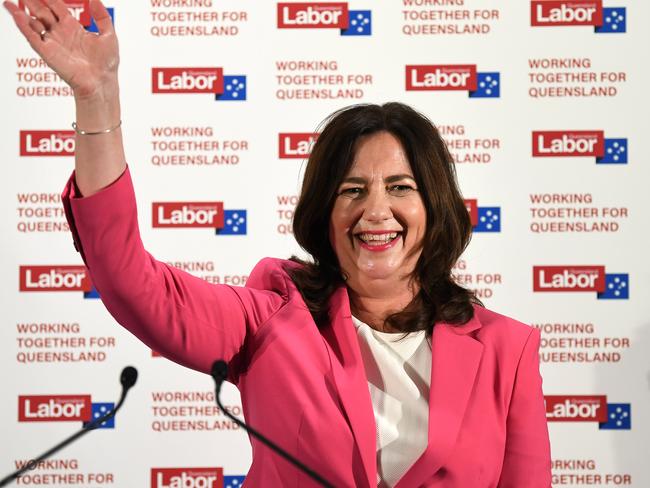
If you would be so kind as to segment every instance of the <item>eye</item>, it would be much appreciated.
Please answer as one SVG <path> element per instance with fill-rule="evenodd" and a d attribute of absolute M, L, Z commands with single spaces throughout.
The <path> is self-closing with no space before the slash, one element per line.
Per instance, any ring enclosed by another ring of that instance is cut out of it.
<path fill-rule="evenodd" d="M 388 193 L 398 196 L 402 196 L 407 194 L 413 191 L 418 191 L 415 187 L 409 184 L 395 184 L 387 187 Z"/>
<path fill-rule="evenodd" d="M 339 193 L 340 196 L 346 196 L 351 198 L 355 198 L 363 194 L 364 190 L 362 187 L 348 187 L 340 190 Z"/>

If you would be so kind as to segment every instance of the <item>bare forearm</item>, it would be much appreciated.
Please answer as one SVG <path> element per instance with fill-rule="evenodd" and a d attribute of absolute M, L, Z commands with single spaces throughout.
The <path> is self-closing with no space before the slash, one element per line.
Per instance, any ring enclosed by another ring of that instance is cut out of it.
<path fill-rule="evenodd" d="M 100 0 L 90 0 L 87 5 L 98 29 L 96 33 L 87 32 L 71 14 L 64 0 L 23 0 L 23 4 L 29 9 L 29 15 L 12 1 L 4 1 L 3 5 L 12 17 L 18 29 L 33 49 L 75 92 L 77 128 L 90 133 L 112 130 L 98 134 L 80 134 L 77 130 L 75 163 L 77 186 L 83 196 L 92 195 L 116 180 L 123 172 L 126 165 L 124 154 L 121 130 L 117 127 L 121 119 L 117 75 L 119 60 L 119 48 L 110 13 Z"/>
<path fill-rule="evenodd" d="M 108 186 L 122 174 L 126 166 L 123 144 L 121 127 L 110 132 L 96 135 L 76 135 L 75 169 L 77 186 L 83 196 L 89 196 Z M 76 122 L 78 128 L 88 132 L 102 131 L 117 126 L 121 119 L 118 84 L 116 80 L 91 96 L 82 98 L 76 97 Z"/>

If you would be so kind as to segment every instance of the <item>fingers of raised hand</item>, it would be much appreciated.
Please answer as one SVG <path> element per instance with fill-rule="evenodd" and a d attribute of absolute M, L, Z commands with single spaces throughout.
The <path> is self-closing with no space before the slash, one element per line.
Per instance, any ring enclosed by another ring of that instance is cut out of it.
<path fill-rule="evenodd" d="M 22 10 L 18 8 L 15 4 L 8 2 L 4 2 L 4 5 L 13 17 L 18 28 L 34 49 L 38 51 L 43 42 L 43 40 L 40 34 L 44 29 L 43 25 L 40 21 L 31 18 Z"/>
<path fill-rule="evenodd" d="M 112 20 L 109 13 L 103 4 L 100 0 L 91 0 L 89 6 L 91 15 L 94 19 L 97 26 L 100 34 L 104 34 L 113 31 L 113 27 Z"/>
<path fill-rule="evenodd" d="M 28 8 L 31 15 L 36 19 L 41 22 L 46 29 L 51 29 L 56 23 L 58 19 L 54 14 L 52 10 L 48 7 L 40 0 L 23 0 L 25 4 Z"/>
<path fill-rule="evenodd" d="M 36 18 L 30 18 L 28 24 L 32 31 L 36 33 L 40 36 L 41 40 L 45 41 L 45 36 L 48 32 L 48 28 L 41 21 Z"/>
<path fill-rule="evenodd" d="M 55 14 L 59 21 L 62 21 L 67 18 L 72 16 L 63 0 L 43 0 L 45 4 L 49 7 L 54 14 Z"/>

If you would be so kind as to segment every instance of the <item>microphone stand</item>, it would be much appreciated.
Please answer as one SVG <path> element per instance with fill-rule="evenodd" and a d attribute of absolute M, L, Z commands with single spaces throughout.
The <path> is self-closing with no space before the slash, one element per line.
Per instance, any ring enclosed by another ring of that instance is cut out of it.
<path fill-rule="evenodd" d="M 12 482 L 26 471 L 36 468 L 37 464 L 54 454 L 87 433 L 97 428 L 106 421 L 113 418 L 124 402 L 129 389 L 136 383 L 138 373 L 135 368 L 129 366 L 124 368 L 121 374 L 120 381 L 122 385 L 122 393 L 117 405 L 111 410 L 100 417 L 86 424 L 82 429 L 53 447 L 38 457 L 29 461 L 20 469 L 0 480 L 0 488 Z"/>
<path fill-rule="evenodd" d="M 211 375 L 215 381 L 216 386 L 215 390 L 216 402 L 224 414 L 276 453 L 305 473 L 322 486 L 329 488 L 334 488 L 334 486 L 317 473 L 292 456 L 263 435 L 234 416 L 224 408 L 221 402 L 220 397 L 221 386 L 227 377 L 227 364 L 222 360 L 218 360 L 213 363 L 211 371 Z"/>

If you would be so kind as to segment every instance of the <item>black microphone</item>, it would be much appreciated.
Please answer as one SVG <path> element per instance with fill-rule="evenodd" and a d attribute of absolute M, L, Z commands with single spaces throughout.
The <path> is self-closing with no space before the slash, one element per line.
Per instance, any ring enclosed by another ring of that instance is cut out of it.
<path fill-rule="evenodd" d="M 218 360 L 213 363 L 211 370 L 211 375 L 215 381 L 216 386 L 215 393 L 217 404 L 225 415 L 236 423 L 279 455 L 291 463 L 305 473 L 322 486 L 330 488 L 334 488 L 334 485 L 325 480 L 324 478 L 292 456 L 263 435 L 228 412 L 222 404 L 220 400 L 220 391 L 223 383 L 227 378 L 227 363 L 222 360 Z"/>
<path fill-rule="evenodd" d="M 29 461 L 25 466 L 0 480 L 0 487 L 5 486 L 13 481 L 25 472 L 35 468 L 39 462 L 48 458 L 60 450 L 80 437 L 97 428 L 105 422 L 113 418 L 122 405 L 130 388 L 137 382 L 138 372 L 134 367 L 128 366 L 122 370 L 120 377 L 120 382 L 122 386 L 122 392 L 117 405 L 111 410 L 100 417 L 88 423 L 78 432 L 67 438 L 38 457 Z"/>

